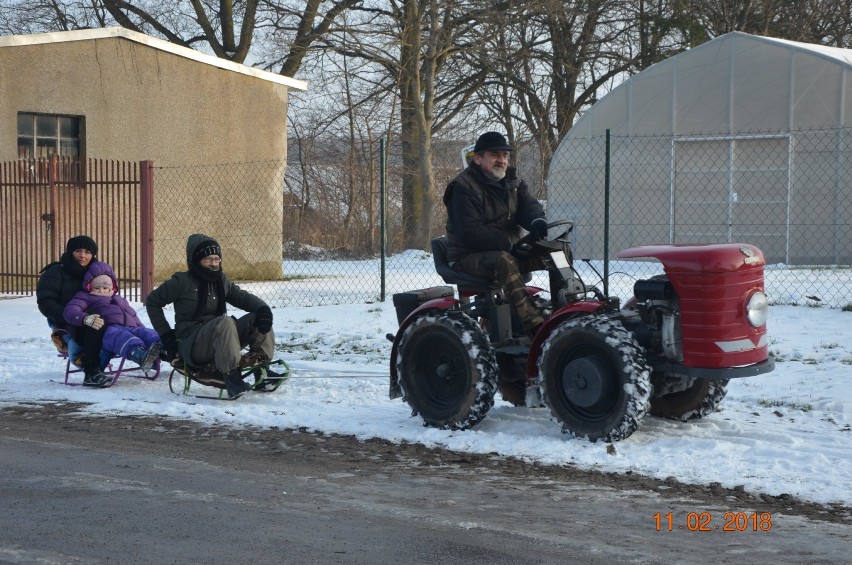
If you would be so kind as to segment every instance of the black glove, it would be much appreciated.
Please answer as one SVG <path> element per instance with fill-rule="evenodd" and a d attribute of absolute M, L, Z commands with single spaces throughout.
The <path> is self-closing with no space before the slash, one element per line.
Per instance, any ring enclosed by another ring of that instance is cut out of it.
<path fill-rule="evenodd" d="M 525 243 L 522 239 L 521 241 L 514 243 L 511 248 L 510 253 L 516 257 L 525 258 L 529 256 L 532 250 L 532 246 L 528 241 Z"/>
<path fill-rule="evenodd" d="M 176 357 L 178 353 L 178 348 L 176 336 L 174 330 L 170 330 L 160 336 L 161 346 L 162 344 L 161 353 L 161 360 L 165 356 L 166 360 L 170 361 Z"/>
<path fill-rule="evenodd" d="M 273 316 L 271 310 L 268 306 L 263 306 L 256 311 L 254 323 L 256 328 L 259 333 L 264 334 L 268 333 L 271 329 L 273 320 Z"/>
<path fill-rule="evenodd" d="M 537 241 L 543 240 L 547 238 L 548 232 L 547 221 L 543 218 L 537 218 L 531 223 L 529 231 L 532 235 Z"/>

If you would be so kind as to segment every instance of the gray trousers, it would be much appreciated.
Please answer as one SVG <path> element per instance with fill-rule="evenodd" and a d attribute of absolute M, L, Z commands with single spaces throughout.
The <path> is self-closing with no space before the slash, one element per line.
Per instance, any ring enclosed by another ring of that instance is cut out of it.
<path fill-rule="evenodd" d="M 220 374 L 227 374 L 238 367 L 243 347 L 248 346 L 250 352 L 259 352 L 264 354 L 271 360 L 274 353 L 274 332 L 270 330 L 267 334 L 258 333 L 254 326 L 255 313 L 249 313 L 238 319 L 225 315 L 219 316 L 205 323 L 197 332 L 191 351 L 191 365 L 198 367 L 203 367 L 212 363 Z"/>

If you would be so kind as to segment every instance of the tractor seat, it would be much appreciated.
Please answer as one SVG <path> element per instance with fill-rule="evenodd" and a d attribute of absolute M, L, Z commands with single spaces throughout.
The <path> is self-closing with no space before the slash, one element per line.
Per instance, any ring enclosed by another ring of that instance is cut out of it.
<path fill-rule="evenodd" d="M 478 277 L 454 270 L 449 264 L 447 259 L 448 245 L 448 238 L 445 236 L 440 236 L 431 240 L 432 253 L 436 271 L 446 283 L 457 285 L 460 293 L 473 294 L 485 293 L 492 289 L 499 288 L 497 284 Z"/>

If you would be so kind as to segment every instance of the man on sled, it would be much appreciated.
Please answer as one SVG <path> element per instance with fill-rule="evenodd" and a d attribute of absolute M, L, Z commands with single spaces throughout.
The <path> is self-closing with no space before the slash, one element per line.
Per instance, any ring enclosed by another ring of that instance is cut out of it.
<path fill-rule="evenodd" d="M 151 293 L 146 300 L 146 308 L 152 325 L 160 336 L 163 348 L 174 366 L 176 357 L 180 357 L 187 375 L 199 382 L 225 389 L 229 398 L 234 399 L 251 390 L 272 390 L 285 377 L 266 374 L 265 368 L 255 370 L 255 386 L 244 381 L 240 366 L 242 348 L 248 346 L 249 351 L 243 363 L 251 366 L 268 365 L 274 353 L 274 334 L 271 329 L 273 320 L 272 311 L 262 299 L 242 289 L 228 279 L 222 268 L 222 252 L 219 244 L 213 237 L 203 234 L 194 234 L 188 237 L 186 252 L 188 271 L 176 273 Z M 163 312 L 163 307 L 174 303 L 175 327 L 170 326 Z M 237 319 L 227 315 L 227 303 L 248 313 Z M 205 380 L 194 377 L 212 374 L 212 378 Z"/>

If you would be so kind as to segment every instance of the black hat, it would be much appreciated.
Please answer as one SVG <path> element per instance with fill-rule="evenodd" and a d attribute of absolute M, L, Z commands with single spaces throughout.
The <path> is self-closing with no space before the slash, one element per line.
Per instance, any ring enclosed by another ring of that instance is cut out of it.
<path fill-rule="evenodd" d="M 66 245 L 66 253 L 70 254 L 77 249 L 85 249 L 91 252 L 93 256 L 96 256 L 98 252 L 98 247 L 95 241 L 91 237 L 84 235 L 78 235 L 69 239 Z"/>
<path fill-rule="evenodd" d="M 194 250 L 192 257 L 192 262 L 197 262 L 206 257 L 212 255 L 218 255 L 221 259 L 222 255 L 221 248 L 216 240 L 208 239 L 199 243 Z"/>
<path fill-rule="evenodd" d="M 478 153 L 486 150 L 497 151 L 512 151 L 505 137 L 498 132 L 492 132 L 483 133 L 477 140 L 473 152 Z"/>

